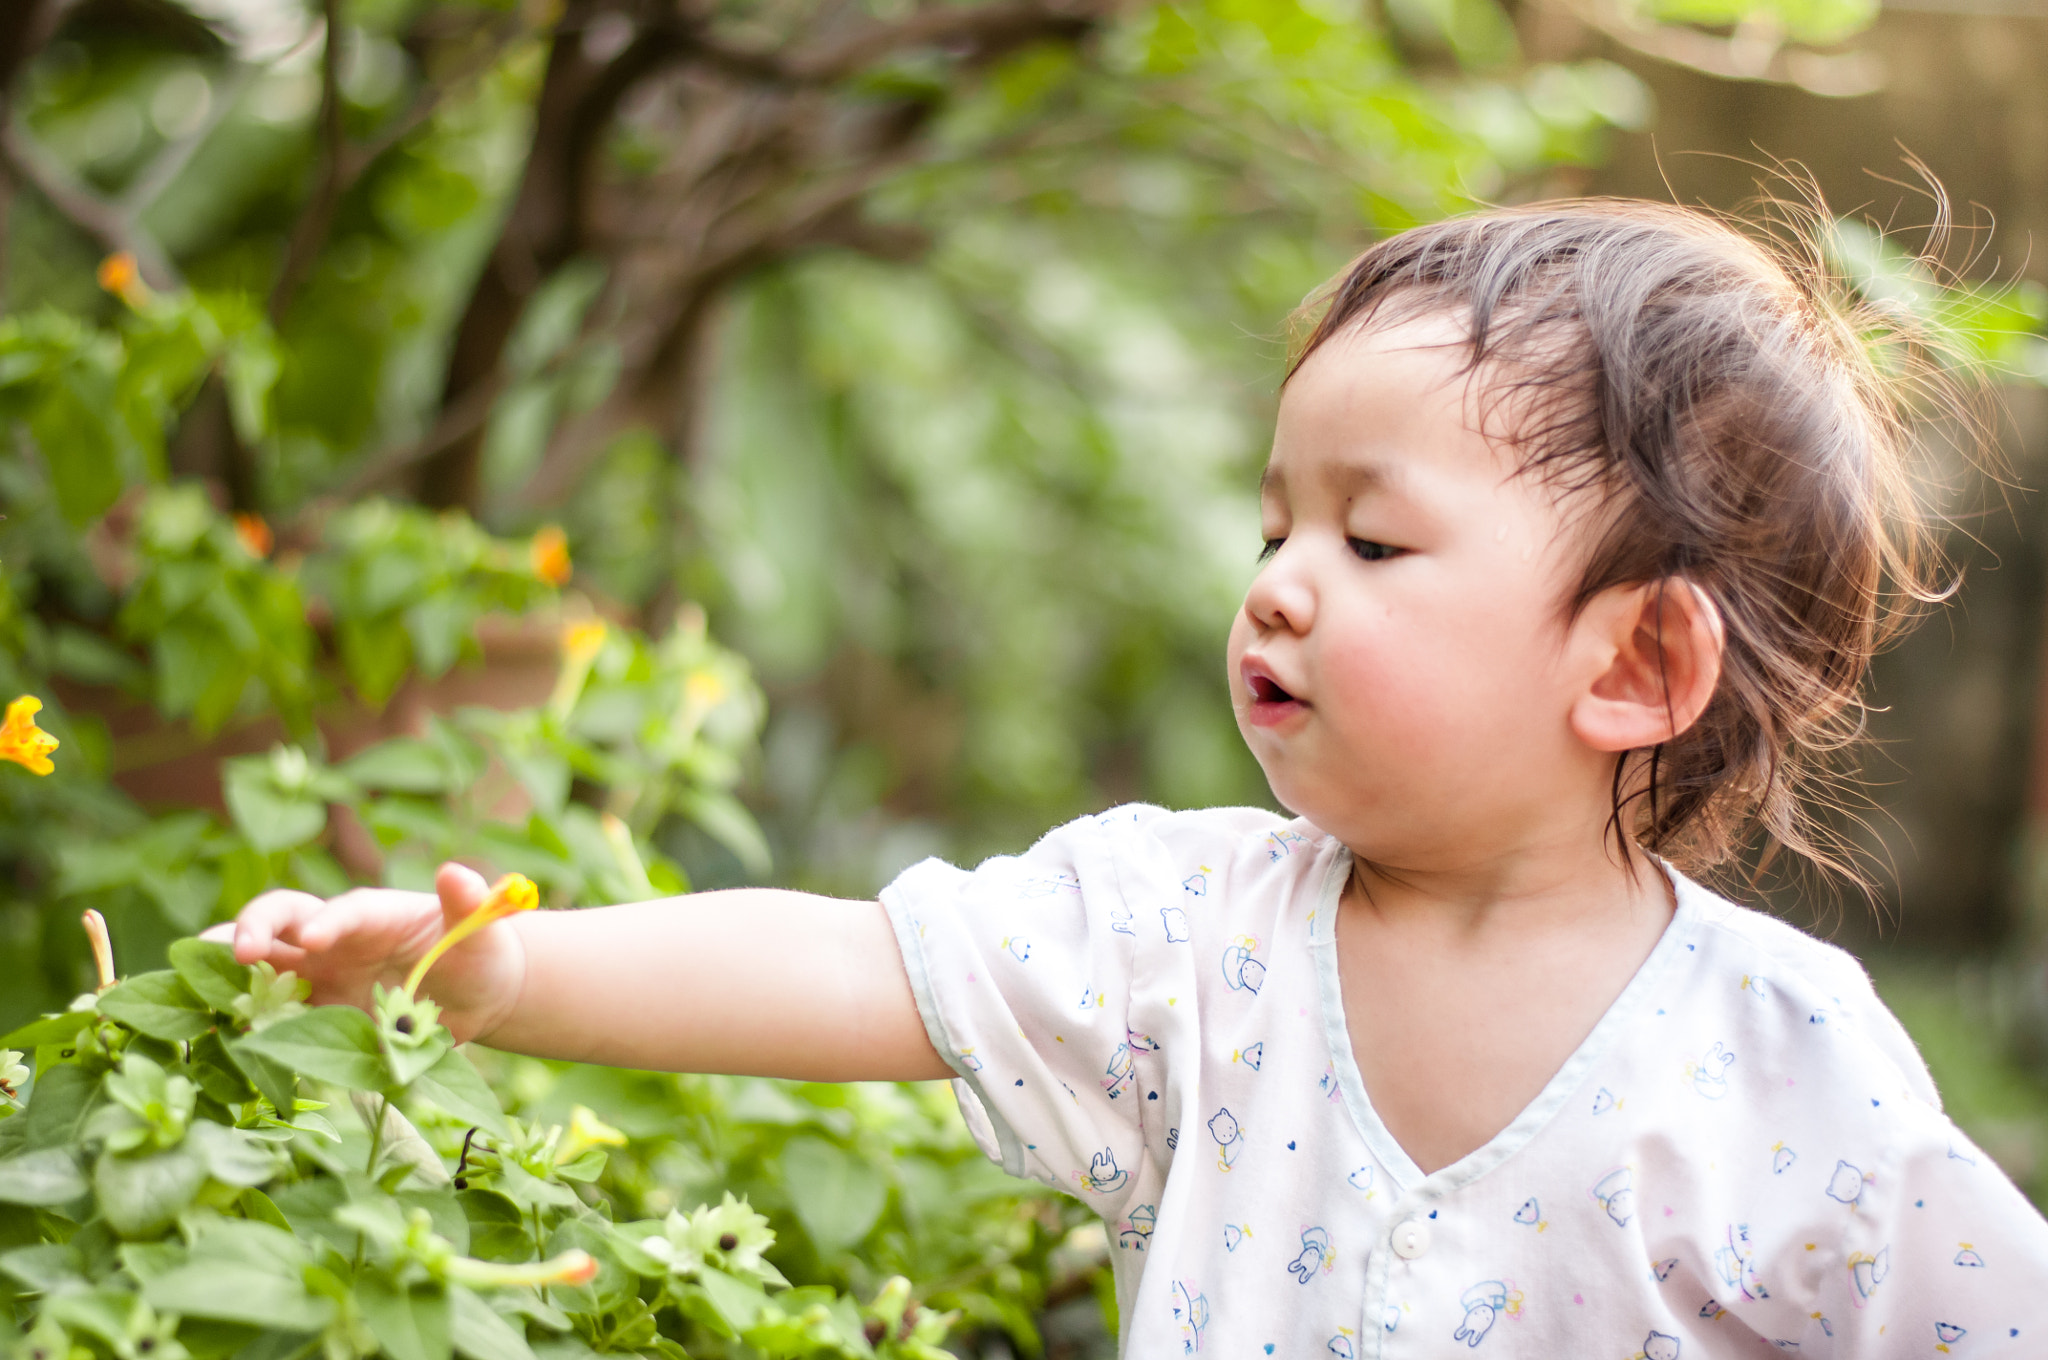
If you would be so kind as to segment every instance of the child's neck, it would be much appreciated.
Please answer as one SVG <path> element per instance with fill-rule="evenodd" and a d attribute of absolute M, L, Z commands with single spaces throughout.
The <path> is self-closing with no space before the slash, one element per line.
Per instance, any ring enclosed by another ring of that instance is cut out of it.
<path fill-rule="evenodd" d="M 1370 1100 L 1392 1136 L 1426 1173 L 1446 1166 L 1487 1143 L 1535 1098 L 1603 1016 L 1656 946 L 1671 918 L 1675 898 L 1659 864 L 1634 850 L 1633 874 L 1612 854 L 1556 847 L 1550 852 L 1417 868 L 1356 860 L 1339 912 L 1337 951 L 1347 1030 Z"/>

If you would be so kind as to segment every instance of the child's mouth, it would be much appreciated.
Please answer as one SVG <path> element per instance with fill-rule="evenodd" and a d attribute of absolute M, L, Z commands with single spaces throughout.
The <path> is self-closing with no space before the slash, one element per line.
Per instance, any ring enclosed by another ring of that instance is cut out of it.
<path fill-rule="evenodd" d="M 1250 702 L 1247 706 L 1247 716 L 1254 725 L 1267 726 L 1282 722 L 1307 708 L 1306 702 L 1298 698 L 1262 670 L 1247 665 L 1243 671 L 1243 677 Z"/>

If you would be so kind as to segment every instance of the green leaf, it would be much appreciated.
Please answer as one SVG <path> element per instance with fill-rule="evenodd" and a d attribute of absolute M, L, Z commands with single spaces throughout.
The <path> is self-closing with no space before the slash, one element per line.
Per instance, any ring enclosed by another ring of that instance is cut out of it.
<path fill-rule="evenodd" d="M 533 1258 L 533 1242 L 527 1219 L 519 1206 L 503 1194 L 488 1189 L 472 1188 L 458 1193 L 458 1200 L 469 1223 L 469 1254 L 483 1260 L 504 1263 L 520 1263 Z"/>
<path fill-rule="evenodd" d="M 235 999 L 249 991 L 250 966 L 235 962 L 232 946 L 224 943 L 198 939 L 181 939 L 170 945 L 169 958 L 173 968 L 195 995 L 215 1010 L 225 1014 L 232 1014 Z"/>
<path fill-rule="evenodd" d="M 50 1207 L 68 1203 L 86 1193 L 88 1184 L 72 1153 L 66 1148 L 50 1147 L 28 1152 L 0 1161 L 0 1202 L 40 1207 Z"/>
<path fill-rule="evenodd" d="M 0 1271 L 32 1291 L 48 1294 L 70 1285 L 85 1283 L 87 1279 L 83 1256 L 68 1244 L 42 1243 L 17 1248 L 0 1254 Z"/>
<path fill-rule="evenodd" d="M 93 1185 L 102 1215 L 114 1232 L 126 1239 L 153 1237 L 165 1230 L 192 1202 L 207 1178 L 207 1166 L 198 1148 L 189 1142 L 166 1150 L 135 1155 L 107 1153 L 101 1156 L 94 1168 Z"/>
<path fill-rule="evenodd" d="M 478 1126 L 495 1135 L 503 1136 L 508 1132 L 499 1099 L 460 1050 L 451 1048 L 410 1086 L 410 1091 L 453 1117 Z"/>
<path fill-rule="evenodd" d="M 800 1136 L 786 1144 L 782 1159 L 783 1171 L 795 1212 L 821 1255 L 848 1249 L 866 1237 L 885 1206 L 888 1186 L 873 1168 L 833 1144 L 814 1137 Z"/>
<path fill-rule="evenodd" d="M 194 1123 L 187 1135 L 188 1141 L 195 1143 L 209 1175 L 225 1185 L 250 1188 L 264 1184 L 280 1171 L 278 1155 L 266 1143 L 252 1140 L 244 1131 L 203 1120 Z"/>
<path fill-rule="evenodd" d="M 449 1360 L 451 1352 L 451 1310 L 447 1294 L 434 1288 L 401 1289 L 379 1274 L 365 1274 L 356 1280 L 355 1295 L 365 1319 L 391 1360 Z"/>
<path fill-rule="evenodd" d="M 335 1306 L 332 1300 L 310 1293 L 296 1276 L 230 1260 L 209 1259 L 193 1261 L 144 1284 L 143 1299 L 160 1311 L 297 1332 L 320 1331 L 333 1320 Z"/>
<path fill-rule="evenodd" d="M 735 1334 L 752 1327 L 769 1301 L 765 1291 L 754 1285 L 707 1266 L 694 1283 L 719 1320 Z"/>
<path fill-rule="evenodd" d="M 338 767 L 355 782 L 368 789 L 425 795 L 435 795 L 453 792 L 461 786 L 461 774 L 442 747 L 421 739 L 402 737 L 384 741 L 357 754 Z"/>
<path fill-rule="evenodd" d="M 252 1187 L 245 1189 L 238 1198 L 237 1203 L 249 1220 L 270 1225 L 288 1232 L 292 1231 L 292 1226 L 273 1200 L 261 1190 Z"/>
<path fill-rule="evenodd" d="M 308 788 L 285 789 L 276 778 L 271 756 L 250 756 L 227 760 L 223 765 L 223 793 L 232 819 L 253 847 L 265 854 L 280 852 L 310 841 L 325 829 L 327 818 L 326 803 Z"/>
<path fill-rule="evenodd" d="M 390 1084 L 390 1073 L 381 1053 L 376 1026 L 365 1013 L 345 1005 L 323 1006 L 277 1022 L 240 1040 L 234 1048 L 256 1053 L 301 1074 L 353 1089 L 378 1091 Z"/>
<path fill-rule="evenodd" d="M 174 970 L 145 973 L 122 983 L 102 994 L 99 1001 L 101 1013 L 139 1032 L 173 1043 L 197 1038 L 213 1027 L 213 1017 L 208 1007 Z"/>
<path fill-rule="evenodd" d="M 99 1078 L 75 1063 L 65 1063 L 45 1070 L 37 1079 L 27 1111 L 18 1120 L 20 1144 L 28 1148 L 67 1148 L 76 1141 L 80 1124 L 91 1107 L 99 1089 Z M 10 1120 L 7 1127 L 11 1130 L 17 1127 L 17 1121 Z"/>
<path fill-rule="evenodd" d="M 229 1057 L 242 1073 L 282 1117 L 288 1118 L 296 1100 L 297 1076 L 288 1064 L 276 1061 L 249 1047 L 245 1038 L 225 1045 Z"/>
<path fill-rule="evenodd" d="M 0 1038 L 0 1047 L 28 1050 L 44 1045 L 66 1042 L 98 1020 L 97 1012 L 87 1010 L 67 1012 L 49 1015 L 28 1023 Z"/>
<path fill-rule="evenodd" d="M 454 1349 L 471 1360 L 536 1360 L 522 1331 L 492 1309 L 472 1291 L 462 1285 L 451 1285 L 448 1291 L 451 1307 L 451 1338 Z"/>
<path fill-rule="evenodd" d="M 257 1092 L 230 1053 L 224 1039 L 218 1031 L 210 1031 L 192 1042 L 190 1067 L 194 1079 L 205 1094 L 224 1105 L 236 1105 L 251 1099 Z"/>

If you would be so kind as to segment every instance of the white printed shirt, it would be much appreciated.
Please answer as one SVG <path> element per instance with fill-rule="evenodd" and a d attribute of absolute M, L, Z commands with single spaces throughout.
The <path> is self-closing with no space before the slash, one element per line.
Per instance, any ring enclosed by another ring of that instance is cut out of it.
<path fill-rule="evenodd" d="M 1790 1352 L 1832 1357 L 2048 1357 L 2048 1224 L 1946 1116 L 1915 1048 L 1849 955 L 1673 875 L 1678 909 L 1661 941 L 1610 1010 L 1531 1104 L 1489 1144 L 1425 1176 L 1382 1126 L 1361 1083 L 1341 1008 L 1333 930 L 1350 854 L 1313 825 L 1246 808 L 1178 813 L 1138 805 L 1062 826 L 1022 856 L 992 859 L 971 872 L 926 860 L 882 893 L 932 1042 L 960 1074 L 956 1087 L 970 1127 L 1004 1169 L 1077 1195 L 1109 1224 L 1126 1356 L 1436 1357 L 1458 1354 L 1693 1360 Z"/>

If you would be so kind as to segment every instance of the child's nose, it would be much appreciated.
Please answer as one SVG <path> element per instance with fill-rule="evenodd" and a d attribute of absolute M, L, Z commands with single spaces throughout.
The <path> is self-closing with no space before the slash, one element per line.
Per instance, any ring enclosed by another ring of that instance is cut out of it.
<path fill-rule="evenodd" d="M 1315 606 L 1313 590 L 1296 563 L 1289 558 L 1284 544 L 1278 554 L 1266 564 L 1249 588 L 1245 602 L 1246 613 L 1261 629 L 1304 633 L 1312 626 Z"/>

